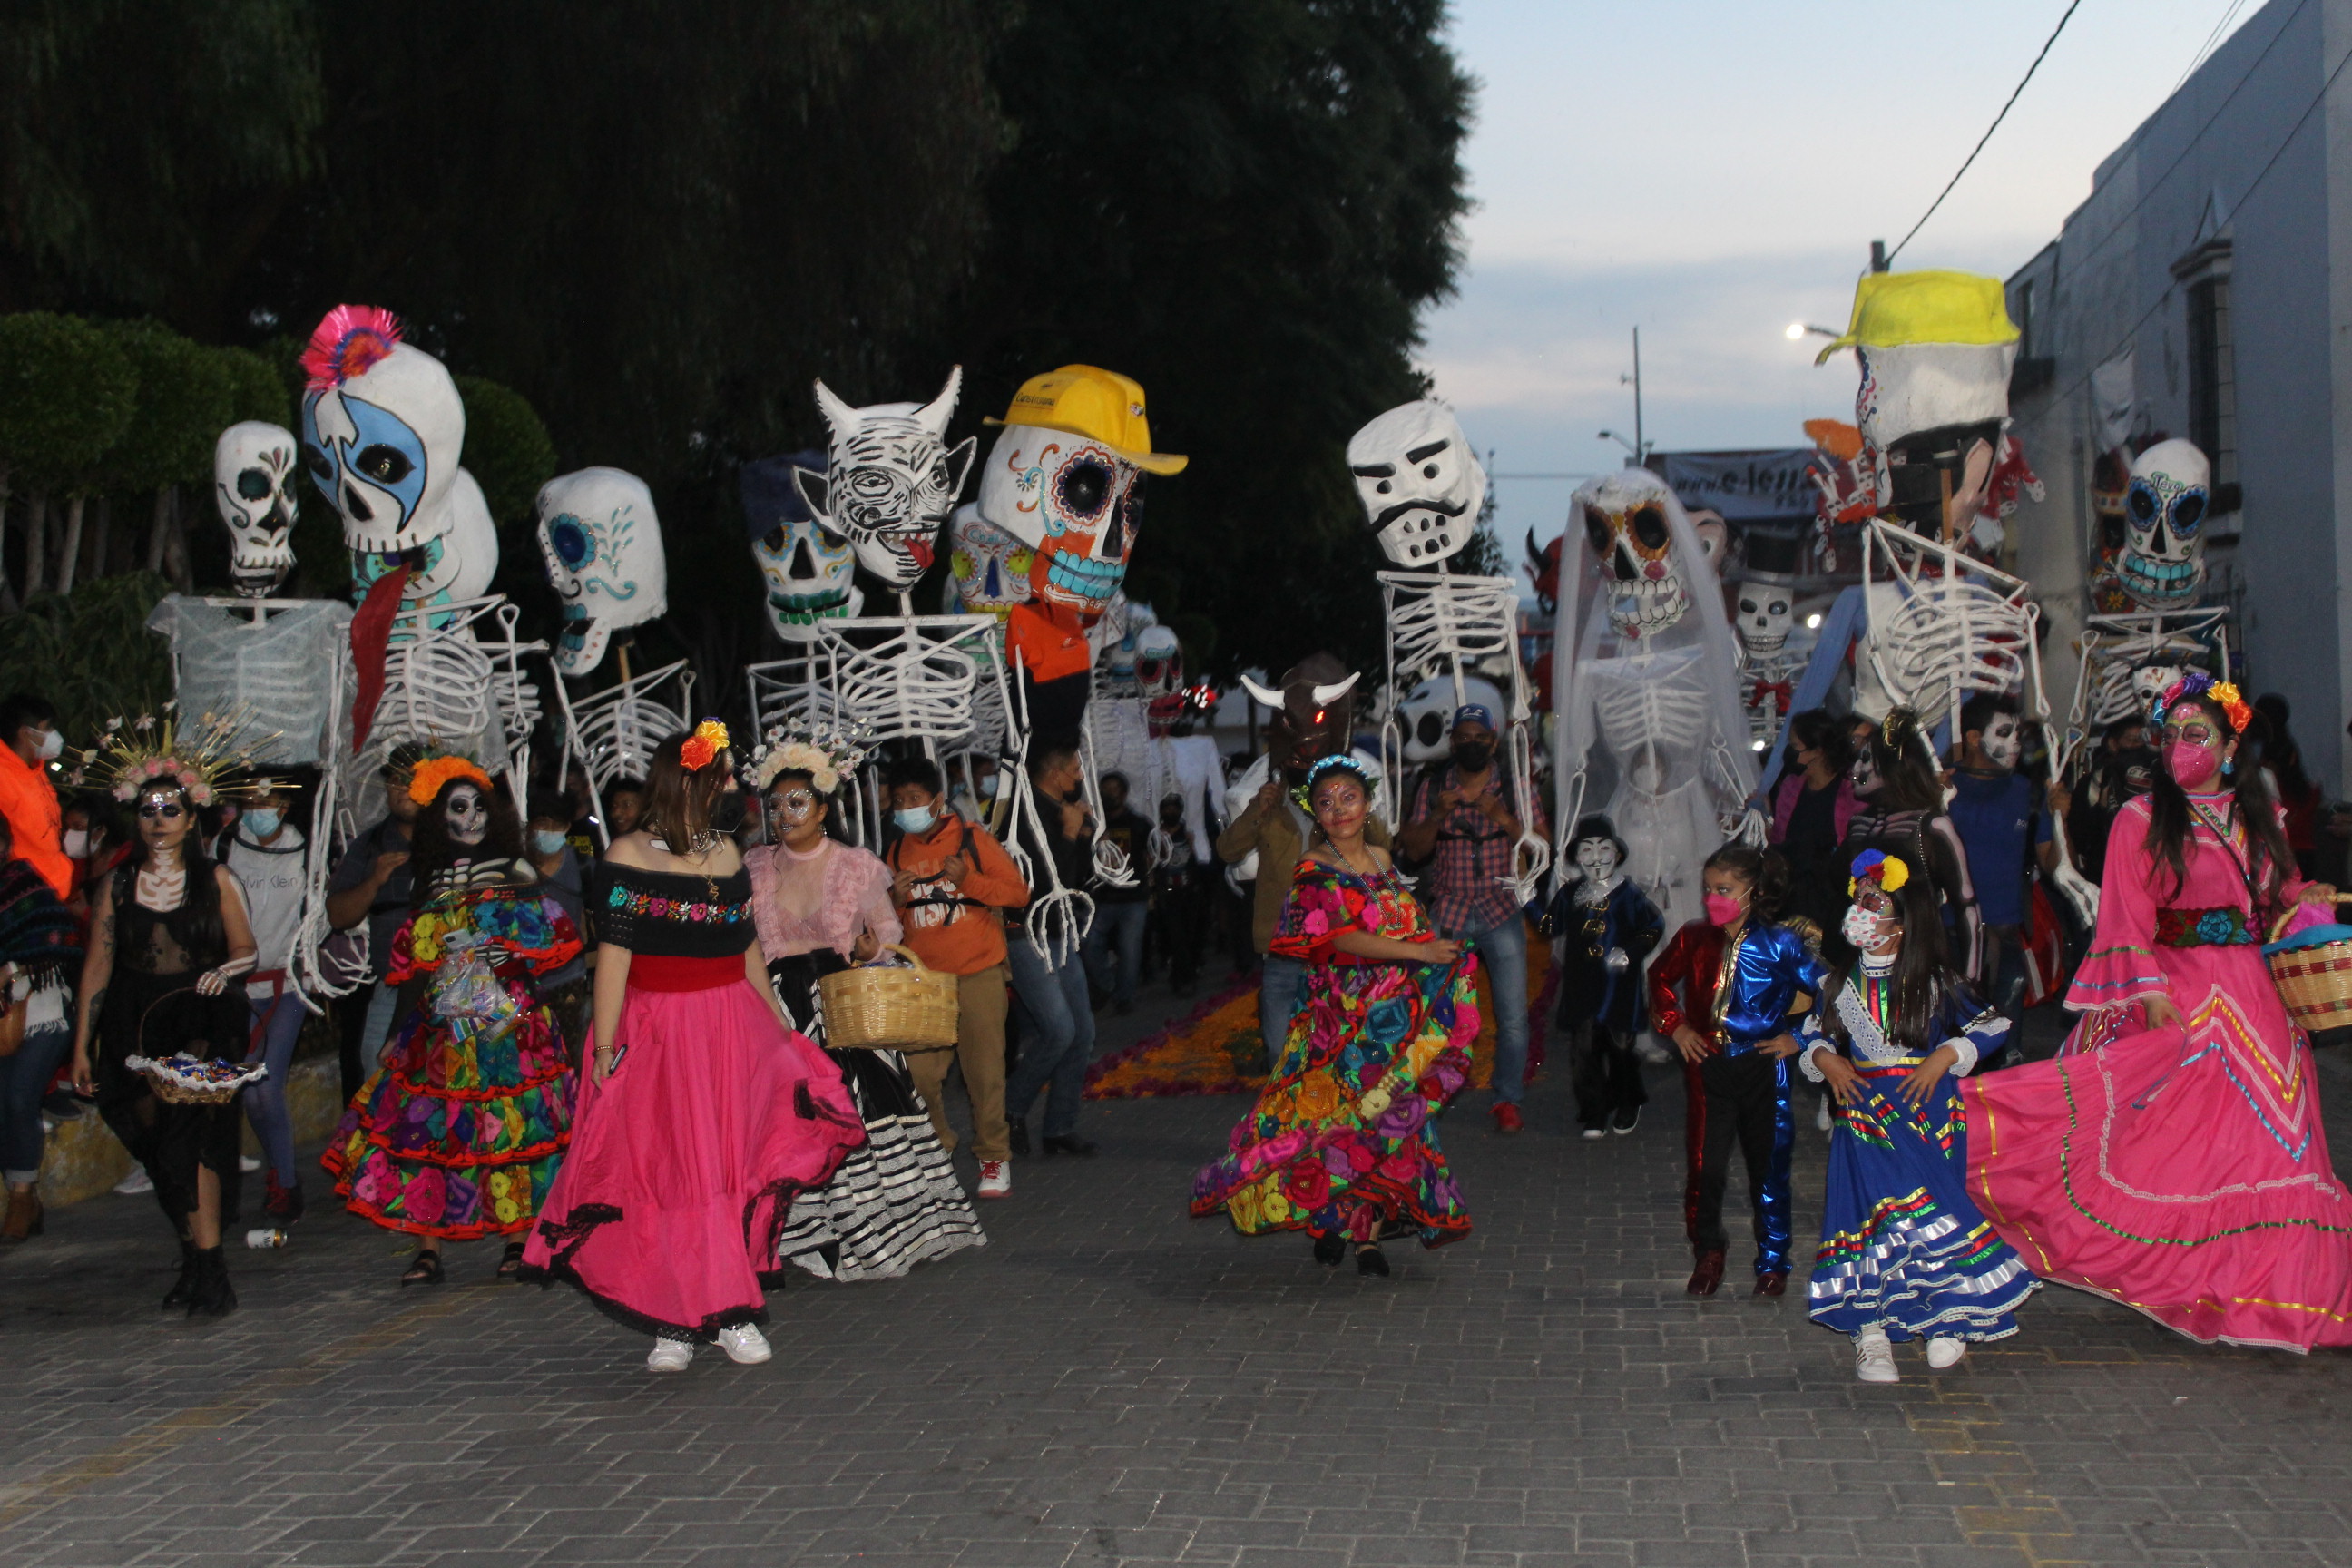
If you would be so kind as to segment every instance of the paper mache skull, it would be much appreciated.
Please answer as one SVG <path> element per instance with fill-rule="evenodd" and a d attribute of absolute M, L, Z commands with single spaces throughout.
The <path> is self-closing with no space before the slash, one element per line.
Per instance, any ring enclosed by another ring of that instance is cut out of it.
<path fill-rule="evenodd" d="M 1402 737 L 1402 754 L 1406 764 L 1420 767 L 1450 757 L 1453 713 L 1464 703 L 1484 705 L 1493 713 L 1508 714 L 1509 704 L 1499 686 L 1482 678 L 1465 677 L 1462 695 L 1457 696 L 1451 674 L 1442 674 L 1422 680 L 1398 705 L 1395 716 Z"/>
<path fill-rule="evenodd" d="M 1608 586 L 1608 615 L 1618 636 L 1630 639 L 1654 637 L 1678 623 L 1692 606 L 1691 585 L 1685 583 L 1675 558 L 1670 516 L 1681 504 L 1664 481 L 1645 468 L 1624 468 L 1590 479 L 1579 487 L 1572 500 L 1572 526 L 1580 525 Z M 1719 558 L 1723 536 L 1721 522 L 1692 523 L 1710 561 Z"/>
<path fill-rule="evenodd" d="M 961 366 L 957 366 L 939 396 L 927 405 L 902 402 L 852 407 L 819 381 L 814 384 L 815 399 L 832 434 L 827 463 L 822 468 L 794 469 L 793 481 L 802 501 L 821 526 L 847 542 L 860 565 L 892 588 L 903 592 L 916 584 L 935 560 L 940 534 L 963 487 L 977 445 L 973 437 L 949 449 L 943 439 L 961 389 Z"/>
<path fill-rule="evenodd" d="M 390 313 L 372 307 L 343 305 L 327 313 L 300 357 L 309 384 L 302 404 L 302 456 L 315 486 L 340 515 L 347 545 L 355 555 L 394 556 L 424 550 L 446 535 L 456 523 L 449 503 L 457 486 L 466 426 L 464 405 L 446 369 L 435 357 L 402 341 L 400 323 Z"/>
<path fill-rule="evenodd" d="M 1794 626 L 1794 596 L 1789 588 L 1774 584 L 1750 581 L 1737 584 L 1734 628 L 1744 651 L 1753 658 L 1780 653 L 1788 642 Z"/>
<path fill-rule="evenodd" d="M 2151 610 L 2182 608 L 2194 602 L 2201 588 L 2205 572 L 2202 529 L 2210 503 L 2210 467 L 2204 454 L 2189 440 L 2168 439 L 2148 447 L 2133 461 L 2123 503 L 2126 539 L 2116 561 L 2116 578 L 2125 593 L 2140 606 Z"/>
<path fill-rule="evenodd" d="M 1136 636 L 1133 651 L 1134 678 L 1139 695 L 1148 700 L 1176 695 L 1182 688 L 1184 668 L 1180 639 L 1171 627 L 1156 624 L 1143 627 Z"/>
<path fill-rule="evenodd" d="M 415 607 L 475 598 L 486 593 L 495 574 L 500 555 L 495 523 L 478 482 L 464 468 L 455 473 L 443 510 L 446 524 L 441 532 L 413 550 L 388 552 L 352 549 L 350 554 L 354 592 L 362 596 L 381 579 L 409 563 L 416 568 L 403 591 L 403 602 Z"/>
<path fill-rule="evenodd" d="M 1031 595 L 1030 576 L 1035 552 L 1028 543 L 982 518 L 976 502 L 956 508 L 950 523 L 950 552 L 949 566 L 955 601 L 963 613 L 988 613 L 1002 619 L 1013 605 L 1026 602 Z"/>
<path fill-rule="evenodd" d="M 650 491 L 641 479 L 615 468 L 593 467 L 551 479 L 539 490 L 534 505 L 537 536 L 551 586 L 561 599 L 562 626 L 554 653 L 556 667 L 566 676 L 587 676 L 600 666 L 614 631 L 638 626 L 667 614 L 667 564 L 660 526 Z"/>
<path fill-rule="evenodd" d="M 1185 467 L 1185 458 L 1152 451 L 1142 388 L 1130 379 L 1093 366 L 1071 365 L 1032 378 L 1015 394 L 982 473 L 979 504 L 981 517 L 1017 538 L 1035 552 L 1031 565 L 1032 603 L 1089 616 L 1100 613 L 1122 583 L 1140 521 L 1142 473 L 1174 474 Z"/>
<path fill-rule="evenodd" d="M 814 641 L 819 621 L 854 617 L 863 610 L 863 595 L 852 584 L 856 558 L 848 543 L 822 529 L 809 510 L 793 477 L 796 470 L 823 469 L 826 454 L 807 451 L 743 464 L 739 475 L 740 492 L 753 556 L 765 582 L 769 619 L 778 636 L 790 643 Z"/>
<path fill-rule="evenodd" d="M 215 510 L 230 533 L 231 579 L 238 594 L 259 598 L 278 590 L 296 562 L 289 533 L 297 510 L 289 488 L 296 463 L 297 439 L 282 427 L 264 422 L 247 421 L 229 426 L 216 440 L 214 460 Z"/>
<path fill-rule="evenodd" d="M 1386 411 L 1359 430 L 1348 443 L 1347 458 L 1362 506 L 1384 553 L 1399 566 L 1427 566 L 1454 555 L 1470 542 L 1486 490 L 1486 477 L 1452 411 L 1435 402 L 1423 399 Z"/>

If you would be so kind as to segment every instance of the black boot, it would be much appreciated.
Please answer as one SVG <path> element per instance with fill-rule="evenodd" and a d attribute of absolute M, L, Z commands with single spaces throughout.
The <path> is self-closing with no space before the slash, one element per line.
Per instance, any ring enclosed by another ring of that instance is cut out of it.
<path fill-rule="evenodd" d="M 237 1307 L 237 1298 L 227 1274 L 223 1248 L 217 1247 L 195 1253 L 196 1283 L 188 1306 L 188 1315 L 192 1318 L 201 1317 L 218 1318 L 233 1312 Z"/>
<path fill-rule="evenodd" d="M 184 1309 L 189 1305 L 196 1282 L 198 1252 L 192 1241 L 183 1237 L 180 1243 L 181 1258 L 174 1284 L 163 1300 L 162 1310 L 168 1311 Z"/>

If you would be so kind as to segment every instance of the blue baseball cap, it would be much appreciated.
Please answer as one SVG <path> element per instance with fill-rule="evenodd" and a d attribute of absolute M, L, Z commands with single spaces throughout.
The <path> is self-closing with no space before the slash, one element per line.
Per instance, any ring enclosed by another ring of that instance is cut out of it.
<path fill-rule="evenodd" d="M 1457 728 L 1467 722 L 1475 722 L 1491 731 L 1496 729 L 1492 710 L 1484 704 L 1469 703 L 1457 707 L 1452 717 L 1450 728 Z"/>

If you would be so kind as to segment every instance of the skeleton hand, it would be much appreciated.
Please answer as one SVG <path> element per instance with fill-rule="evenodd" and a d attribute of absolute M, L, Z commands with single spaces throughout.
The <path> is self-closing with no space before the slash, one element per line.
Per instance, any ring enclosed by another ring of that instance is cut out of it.
<path fill-rule="evenodd" d="M 228 985 L 228 977 L 223 970 L 215 968 L 202 974 L 195 983 L 195 990 L 201 995 L 209 997 L 221 995 Z"/>

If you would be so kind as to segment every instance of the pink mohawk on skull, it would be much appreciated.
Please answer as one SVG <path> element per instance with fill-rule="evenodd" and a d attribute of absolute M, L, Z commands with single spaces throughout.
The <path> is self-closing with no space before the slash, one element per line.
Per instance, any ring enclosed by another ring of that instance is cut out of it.
<path fill-rule="evenodd" d="M 373 306 L 345 304 L 334 308 L 320 321 L 301 355 L 300 363 L 311 391 L 337 387 L 384 360 L 402 341 L 402 324 L 391 312 Z"/>

